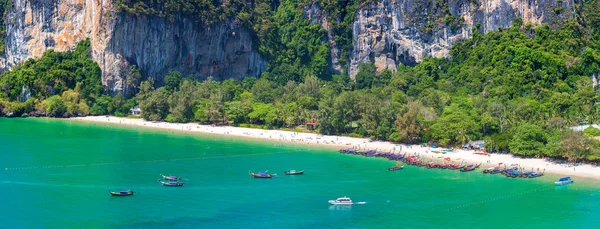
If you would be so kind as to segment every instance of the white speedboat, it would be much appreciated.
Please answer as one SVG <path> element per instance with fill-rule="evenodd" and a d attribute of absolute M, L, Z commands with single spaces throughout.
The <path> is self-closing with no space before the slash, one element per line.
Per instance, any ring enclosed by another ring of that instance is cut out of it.
<path fill-rule="evenodd" d="M 328 200 L 329 204 L 336 205 L 352 205 L 353 203 L 353 201 L 349 198 L 345 196 L 343 197 L 338 198 L 335 200 Z"/>
<path fill-rule="evenodd" d="M 563 185 L 570 184 L 574 182 L 570 177 L 563 177 L 558 180 L 559 181 L 553 182 L 557 185 Z"/>

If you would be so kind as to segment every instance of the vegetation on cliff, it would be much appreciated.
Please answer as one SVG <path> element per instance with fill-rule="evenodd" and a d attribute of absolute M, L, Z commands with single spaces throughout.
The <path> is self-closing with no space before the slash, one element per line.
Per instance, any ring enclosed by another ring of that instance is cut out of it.
<path fill-rule="evenodd" d="M 7 11 L 10 6 L 10 4 L 9 0 L 0 0 L 0 56 L 3 56 L 5 52 L 6 29 L 5 21 L 4 21 L 6 14 Z"/>
<path fill-rule="evenodd" d="M 90 39 L 80 42 L 74 51 L 58 52 L 51 50 L 46 51 L 39 60 L 30 59 L 8 71 L 0 76 L 0 114 L 11 114 L 18 116 L 31 113 L 56 117 L 80 115 L 113 113 L 117 111 L 113 102 L 119 99 L 119 97 L 113 98 L 106 94 L 101 82 L 101 71 L 97 63 L 89 57 L 90 47 Z"/>

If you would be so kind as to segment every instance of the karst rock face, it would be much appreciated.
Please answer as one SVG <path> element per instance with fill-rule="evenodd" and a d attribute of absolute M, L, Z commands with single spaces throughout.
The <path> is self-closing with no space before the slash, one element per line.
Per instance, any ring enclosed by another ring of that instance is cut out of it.
<path fill-rule="evenodd" d="M 356 14 L 353 26 L 353 45 L 348 72 L 352 75 L 357 74 L 359 63 L 374 62 L 378 70 L 387 69 L 395 70 L 399 64 L 412 65 L 418 62 L 424 57 L 446 57 L 452 45 L 471 36 L 475 27 L 481 34 L 512 26 L 513 22 L 516 18 L 521 18 L 524 25 L 528 23 L 535 26 L 545 23 L 556 26 L 573 16 L 574 7 L 576 3 L 572 0 L 449 0 L 445 1 L 427 0 L 380 0 L 360 8 Z"/>
<path fill-rule="evenodd" d="M 170 70 L 180 71 L 184 76 L 192 75 L 200 80 L 212 76 L 217 79 L 240 78 L 247 76 L 256 76 L 265 71 L 268 62 L 256 51 L 252 35 L 249 31 L 234 20 L 223 21 L 207 27 L 202 27 L 184 18 L 178 18 L 173 21 L 158 17 L 115 13 L 112 0 L 12 0 L 13 5 L 6 15 L 6 48 L 4 57 L 0 57 L 0 68 L 6 70 L 29 58 L 38 58 L 48 49 L 63 51 L 73 49 L 80 40 L 90 38 L 92 45 L 92 57 L 100 66 L 103 72 L 103 84 L 111 91 L 124 90 L 125 76 L 131 64 L 137 65 L 145 78 L 152 78 L 159 83 Z"/>
<path fill-rule="evenodd" d="M 11 0 L 12 6 L 5 15 L 6 29 L 5 55 L 0 58 L 0 70 L 4 71 L 29 58 L 39 58 L 48 48 L 59 51 L 72 50 L 80 40 L 90 38 L 92 45 L 91 57 L 102 67 L 103 83 L 110 91 L 118 92 L 125 89 L 125 77 L 130 65 L 138 66 L 144 78 L 151 78 L 160 83 L 170 70 L 180 71 L 184 76 L 192 75 L 199 80 L 211 76 L 220 80 L 232 78 L 239 79 L 248 76 L 258 76 L 266 70 L 268 62 L 257 50 L 253 34 L 234 19 L 230 19 L 208 26 L 202 26 L 182 17 L 170 20 L 154 16 L 135 15 L 124 13 L 115 13 L 112 0 Z M 474 28 L 484 33 L 512 26 L 514 19 L 522 18 L 524 24 L 540 25 L 546 23 L 554 26 L 573 16 L 574 8 L 579 2 L 570 0 L 376 0 L 361 5 L 354 16 L 353 29 L 353 45 L 347 66 L 341 66 L 338 60 L 342 52 L 336 44 L 330 21 L 315 3 L 304 8 L 307 18 L 325 28 L 331 46 L 330 63 L 332 72 L 347 72 L 352 76 L 358 71 L 359 63 L 374 62 L 378 70 L 389 69 L 395 70 L 401 64 L 414 65 L 425 57 L 446 57 L 452 45 L 471 36 Z"/>

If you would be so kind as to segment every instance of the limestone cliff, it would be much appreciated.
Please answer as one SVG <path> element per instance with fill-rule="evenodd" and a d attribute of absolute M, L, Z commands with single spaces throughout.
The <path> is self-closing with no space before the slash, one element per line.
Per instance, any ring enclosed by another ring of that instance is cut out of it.
<path fill-rule="evenodd" d="M 349 68 L 350 75 L 356 75 L 360 63 L 369 62 L 374 62 L 378 70 L 387 69 L 395 70 L 399 64 L 413 65 L 424 57 L 446 57 L 453 44 L 472 35 L 472 29 L 476 26 L 480 33 L 484 33 L 511 26 L 515 18 L 523 18 L 523 24 L 530 23 L 534 26 L 548 23 L 555 26 L 573 16 L 575 4 L 574 0 L 429 0 L 376 0 L 371 4 L 361 7 L 356 14 L 353 26 L 353 37 L 354 41 Z"/>
<path fill-rule="evenodd" d="M 256 50 L 252 34 L 233 19 L 222 21 L 206 28 L 178 16 L 172 21 L 160 17 L 114 13 L 113 0 L 12 0 L 12 6 L 6 15 L 6 45 L 5 56 L 0 58 L 0 70 L 9 69 L 24 60 L 41 56 L 44 51 L 51 48 L 60 51 L 74 48 L 77 42 L 88 37 L 92 40 L 92 58 L 98 62 L 103 72 L 103 83 L 110 91 L 122 91 L 127 89 L 125 76 L 130 65 L 138 65 L 144 77 L 151 77 L 160 83 L 169 70 L 176 70 L 200 79 L 212 76 L 218 79 L 234 78 L 239 79 L 246 76 L 257 76 L 267 68 L 267 62 Z M 515 18 L 523 18 L 523 23 L 556 25 L 574 15 L 576 0 L 372 0 L 361 4 L 354 16 L 352 50 L 341 50 L 335 43 L 330 21 L 319 8 L 318 4 L 306 5 L 305 10 L 306 17 L 326 29 L 328 41 L 331 45 L 330 64 L 333 72 L 348 71 L 352 76 L 356 73 L 361 62 L 375 62 L 378 70 L 387 69 L 395 70 L 400 64 L 413 65 L 427 56 L 446 57 L 452 45 L 472 35 L 473 27 L 483 33 L 511 26 Z M 350 59 L 346 70 L 338 61 L 342 51 L 350 52 Z"/>
<path fill-rule="evenodd" d="M 208 27 L 200 27 L 182 17 L 172 21 L 157 17 L 113 14 L 113 0 L 12 0 L 13 4 L 6 17 L 7 26 L 6 53 L 5 57 L 0 59 L 0 68 L 8 69 L 26 59 L 40 57 L 47 48 L 62 51 L 74 48 L 78 41 L 90 37 L 92 42 L 92 58 L 98 62 L 103 72 L 103 83 L 110 91 L 120 91 L 126 88 L 124 76 L 130 64 L 136 64 L 141 70 L 144 77 L 151 77 L 160 83 L 169 70 L 178 70 L 186 76 L 191 74 L 200 79 L 212 76 L 218 79 L 235 78 L 239 79 L 246 76 L 257 76 L 266 69 L 266 62 L 254 48 L 252 37 L 248 30 L 240 26 L 234 21 L 224 21 Z"/>

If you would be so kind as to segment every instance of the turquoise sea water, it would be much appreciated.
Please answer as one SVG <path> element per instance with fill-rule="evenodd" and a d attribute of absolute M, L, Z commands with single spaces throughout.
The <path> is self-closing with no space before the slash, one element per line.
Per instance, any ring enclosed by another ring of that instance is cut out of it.
<path fill-rule="evenodd" d="M 160 130 L 46 119 L 0 119 L 0 193 L 3 198 L 0 208 L 0 228 L 597 228 L 600 223 L 600 182 L 576 180 L 575 185 L 556 188 L 552 182 L 558 177 L 548 176 L 536 179 L 513 179 L 483 174 L 479 171 L 466 173 L 410 167 L 394 172 L 386 171 L 395 163 L 382 159 L 338 154 L 334 149 L 282 144 L 275 142 L 207 135 L 190 134 Z M 187 178 L 185 186 L 180 188 L 162 187 L 157 182 L 160 173 L 171 174 Z M 342 196 L 349 196 L 355 201 L 366 201 L 366 204 L 347 207 L 329 206 L 327 201 Z M 254 179 L 247 175 L 249 171 L 268 170 L 279 175 L 272 179 Z M 110 197 L 109 190 L 131 189 L 136 192 L 133 197 Z M 307 169 L 304 176 L 283 176 L 283 171 L 288 169 Z"/>

